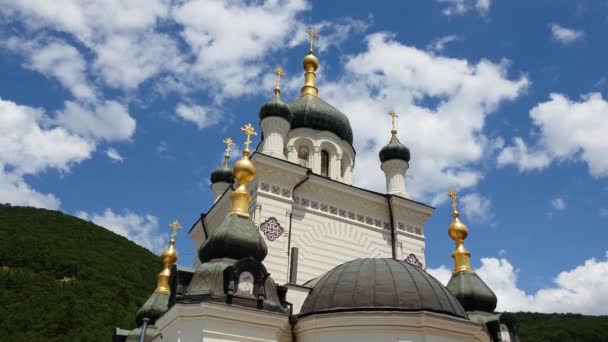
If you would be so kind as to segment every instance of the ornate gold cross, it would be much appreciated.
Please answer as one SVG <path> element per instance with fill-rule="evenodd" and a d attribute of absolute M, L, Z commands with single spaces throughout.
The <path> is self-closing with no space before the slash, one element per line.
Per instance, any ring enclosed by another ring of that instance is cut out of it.
<path fill-rule="evenodd" d="M 223 141 L 224 144 L 226 144 L 226 147 L 225 156 L 229 157 L 230 155 L 230 151 L 232 147 L 233 146 L 234 146 L 233 140 L 229 137 L 224 140 Z"/>
<path fill-rule="evenodd" d="M 175 220 L 170 224 L 169 225 L 173 231 L 172 236 L 171 234 L 171 239 L 174 239 L 176 235 L 177 231 L 177 230 L 182 228 L 178 220 Z"/>
<path fill-rule="evenodd" d="M 399 116 L 393 111 L 391 111 L 388 113 L 390 117 L 391 115 L 392 124 L 392 128 L 391 132 L 392 134 L 396 134 L 397 131 L 396 126 L 396 118 Z"/>
<path fill-rule="evenodd" d="M 452 208 L 455 212 L 457 209 L 457 200 L 459 197 L 458 195 L 453 188 L 449 190 L 448 195 L 451 199 L 452 197 Z"/>
<path fill-rule="evenodd" d="M 245 142 L 245 151 L 249 151 L 249 146 L 251 143 L 250 136 L 253 135 L 257 135 L 253 126 L 249 123 L 240 129 L 246 134 L 247 138 Z"/>
<path fill-rule="evenodd" d="M 305 32 L 310 36 L 310 49 L 311 53 L 313 50 L 314 40 L 315 36 L 317 38 L 319 37 L 316 31 L 312 28 L 308 28 Z"/>
<path fill-rule="evenodd" d="M 276 86 L 277 90 L 280 86 L 280 83 L 281 77 L 286 75 L 284 71 L 281 67 L 275 67 L 277 68 L 273 69 L 273 73 L 277 75 L 276 84 Z"/>

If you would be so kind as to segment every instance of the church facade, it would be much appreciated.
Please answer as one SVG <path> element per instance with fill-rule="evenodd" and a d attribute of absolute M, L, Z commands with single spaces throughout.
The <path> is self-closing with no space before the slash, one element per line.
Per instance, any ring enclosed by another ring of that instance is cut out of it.
<path fill-rule="evenodd" d="M 409 167 L 410 150 L 399 141 L 394 122 L 396 114 L 392 112 L 393 128 L 387 144 L 379 152 L 379 165 L 386 175 L 386 193 L 380 193 L 352 186 L 356 158 L 351 127 L 347 116 L 320 98 L 315 82 L 319 61 L 313 51 L 314 31 L 308 30 L 311 37 L 310 51 L 303 60 L 304 84 L 297 99 L 288 104 L 283 102 L 280 95 L 281 68 L 274 69 L 278 79 L 274 98 L 262 106 L 259 114 L 262 138 L 256 150 L 250 151 L 250 136 L 256 134 L 252 125 L 242 127 L 247 137 L 242 158 L 229 168 L 229 154 L 233 142 L 228 138 L 225 162 L 210 175 L 215 204 L 192 225 L 188 233 L 199 248 L 193 269 L 175 266 L 174 240 L 161 257 L 164 267 L 156 290 L 136 315 L 139 328 L 131 331 L 116 330 L 114 341 L 489 341 L 518 341 L 516 323 L 508 313 L 495 313 L 497 297 L 469 265 L 470 254 L 464 246 L 468 231 L 456 208 L 457 195 L 452 190 L 453 218 L 448 230 L 450 237 L 456 242 L 454 274 L 446 287 L 425 271 L 425 223 L 435 208 L 411 199 L 406 188 L 406 173 Z"/>

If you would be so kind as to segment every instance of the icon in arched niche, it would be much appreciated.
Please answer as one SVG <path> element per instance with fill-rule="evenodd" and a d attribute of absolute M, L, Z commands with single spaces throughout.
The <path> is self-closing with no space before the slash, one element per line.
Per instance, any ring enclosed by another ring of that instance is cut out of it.
<path fill-rule="evenodd" d="M 279 223 L 276 218 L 270 217 L 260 225 L 260 229 L 269 241 L 273 241 L 280 237 L 285 231 L 283 227 Z"/>
<path fill-rule="evenodd" d="M 238 281 L 237 289 L 237 293 L 240 293 L 253 295 L 254 281 L 254 279 L 253 274 L 247 271 L 243 271 L 245 272 L 240 273 Z"/>
<path fill-rule="evenodd" d="M 405 260 L 406 263 L 416 266 L 420 268 L 424 268 L 422 263 L 419 260 L 414 254 L 409 254 L 407 258 Z"/>

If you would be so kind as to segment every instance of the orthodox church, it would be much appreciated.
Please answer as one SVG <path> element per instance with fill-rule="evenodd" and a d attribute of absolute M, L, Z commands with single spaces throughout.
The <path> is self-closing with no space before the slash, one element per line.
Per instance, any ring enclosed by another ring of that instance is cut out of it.
<path fill-rule="evenodd" d="M 114 341 L 447 341 L 519 341 L 516 323 L 510 314 L 495 312 L 497 297 L 470 266 L 470 254 L 463 244 L 469 231 L 457 212 L 457 194 L 452 190 L 453 211 L 448 233 L 455 242 L 453 275 L 446 287 L 425 271 L 425 221 L 433 214 L 434 208 L 411 199 L 406 188 L 406 175 L 410 161 L 410 151 L 398 138 L 392 111 L 393 128 L 387 144 L 379 152 L 379 165 L 386 177 L 386 193 L 380 193 L 353 186 L 352 181 L 356 158 L 351 127 L 347 116 L 321 98 L 315 80 L 319 62 L 313 51 L 314 30 L 308 30 L 311 39 L 310 50 L 303 60 L 304 82 L 299 97 L 290 103 L 283 102 L 280 95 L 280 77 L 285 73 L 277 67 L 277 85 L 272 99 L 261 107 L 259 114 L 262 139 L 255 152 L 250 150 L 251 136 L 257 134 L 251 123 L 241 128 L 246 136 L 242 156 L 231 169 L 229 162 L 232 139 L 225 139 L 227 148 L 224 162 L 210 176 L 214 203 L 192 226 L 188 233 L 198 247 L 198 256 L 193 268 L 176 266 L 175 233 L 177 222 L 169 246 L 161 255 L 163 266 L 156 289 L 136 314 L 137 328 L 131 331 L 116 329 Z"/>

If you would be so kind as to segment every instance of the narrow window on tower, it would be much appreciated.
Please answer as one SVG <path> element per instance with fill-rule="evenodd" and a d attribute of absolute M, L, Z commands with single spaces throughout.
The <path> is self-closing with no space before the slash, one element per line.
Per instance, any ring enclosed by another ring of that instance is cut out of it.
<path fill-rule="evenodd" d="M 298 149 L 298 162 L 301 166 L 308 167 L 309 165 L 309 151 L 307 147 L 303 146 Z"/>
<path fill-rule="evenodd" d="M 327 177 L 329 176 L 329 155 L 327 151 L 323 150 L 321 152 L 321 175 Z"/>

